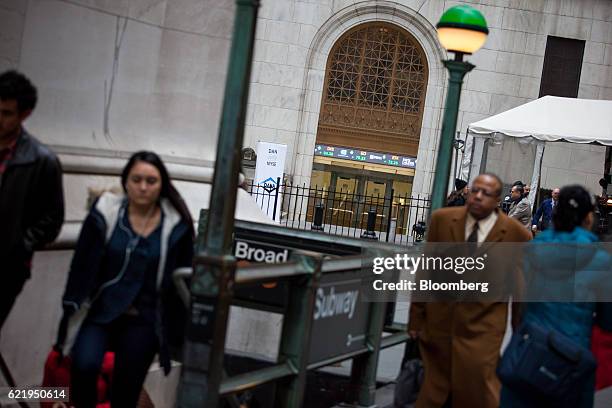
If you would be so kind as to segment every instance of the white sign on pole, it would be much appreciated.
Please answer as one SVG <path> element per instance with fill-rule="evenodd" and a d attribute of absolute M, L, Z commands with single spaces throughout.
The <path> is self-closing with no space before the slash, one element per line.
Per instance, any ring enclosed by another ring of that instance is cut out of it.
<path fill-rule="evenodd" d="M 265 142 L 258 142 L 256 149 L 257 159 L 255 172 L 256 200 L 260 205 L 263 211 L 274 221 L 280 222 L 282 203 L 281 201 L 282 193 L 278 185 L 278 179 L 282 184 L 287 149 L 287 145 Z"/>

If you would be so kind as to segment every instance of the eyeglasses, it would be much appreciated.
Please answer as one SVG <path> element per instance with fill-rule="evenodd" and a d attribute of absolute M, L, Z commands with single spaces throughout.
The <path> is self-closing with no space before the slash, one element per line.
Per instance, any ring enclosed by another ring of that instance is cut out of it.
<path fill-rule="evenodd" d="M 472 186 L 471 190 L 470 188 L 470 193 L 473 194 L 477 194 L 481 191 L 483 195 L 487 197 L 494 198 L 496 198 L 498 195 L 497 191 L 492 192 L 475 186 Z"/>

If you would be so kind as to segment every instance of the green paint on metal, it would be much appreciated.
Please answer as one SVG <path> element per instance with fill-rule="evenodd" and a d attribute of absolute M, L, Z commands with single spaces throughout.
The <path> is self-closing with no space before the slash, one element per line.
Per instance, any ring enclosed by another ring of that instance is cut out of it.
<path fill-rule="evenodd" d="M 357 407 L 375 407 L 376 383 L 377 372 L 385 313 L 386 303 L 380 302 L 372 302 L 370 305 L 370 318 L 366 340 L 366 345 L 369 351 L 362 355 L 354 358 L 351 370 L 351 381 L 358 389 Z"/>
<path fill-rule="evenodd" d="M 226 80 L 222 116 L 219 131 L 214 177 L 208 214 L 203 213 L 199 223 L 194 270 L 191 287 L 192 302 L 186 336 L 184 356 L 177 406 L 192 408 L 200 407 L 215 408 L 219 405 L 220 388 L 223 378 L 223 368 L 224 348 L 235 273 L 235 260 L 231 252 L 240 162 L 240 151 L 242 147 L 257 14 L 259 0 L 236 0 L 233 33 Z"/>
<path fill-rule="evenodd" d="M 220 394 L 225 395 L 245 391 L 266 383 L 284 378 L 295 374 L 294 370 L 287 364 L 277 364 L 270 367 L 266 367 L 261 369 L 238 375 L 225 379 L 221 385 Z"/>
<path fill-rule="evenodd" d="M 295 279 L 291 281 L 288 306 L 284 319 L 279 352 L 279 362 L 285 362 L 295 369 L 295 375 L 281 381 L 277 389 L 276 406 L 291 408 L 301 408 L 303 402 L 306 383 L 306 377 L 312 331 L 315 296 L 321 274 L 322 257 L 300 256 L 295 257 L 309 273 L 301 282 Z"/>
<path fill-rule="evenodd" d="M 206 234 L 206 230 L 208 221 L 209 209 L 201 209 L 198 222 L 197 231 L 197 236 L 195 250 L 197 252 L 203 252 L 206 246 L 205 244 Z"/>
<path fill-rule="evenodd" d="M 452 158 L 453 143 L 456 131 L 461 89 L 463 79 L 465 75 L 475 67 L 475 66 L 467 62 L 457 61 L 443 61 L 449 72 L 449 84 L 446 101 L 443 123 L 439 145 L 432 192 L 430 213 L 444 206 L 445 204 Z"/>
<path fill-rule="evenodd" d="M 467 5 L 459 5 L 449 9 L 441 16 L 440 20 L 436 26 L 437 28 L 444 27 L 460 28 L 469 29 L 486 33 L 489 32 L 486 21 L 481 12 Z"/>

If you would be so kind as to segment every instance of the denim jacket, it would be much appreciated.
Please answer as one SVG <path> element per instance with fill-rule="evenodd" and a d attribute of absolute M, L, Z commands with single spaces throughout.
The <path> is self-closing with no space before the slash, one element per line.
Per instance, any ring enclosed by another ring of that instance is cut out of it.
<path fill-rule="evenodd" d="M 156 329 L 160 345 L 160 362 L 167 375 L 170 369 L 169 347 L 177 347 L 182 344 L 186 313 L 185 309 L 175 289 L 172 279 L 172 273 L 177 268 L 191 265 L 193 254 L 193 239 L 188 225 L 180 216 L 167 199 L 162 199 L 160 203 L 163 214 L 161 232 L 160 255 L 156 279 L 158 298 Z M 125 204 L 126 198 L 105 192 L 94 204 L 83 224 L 72 261 L 63 299 L 64 309 L 69 312 L 78 310 L 85 304 L 91 303 L 101 290 L 105 290 L 118 282 L 117 276 L 102 276 L 100 265 L 105 261 L 106 245 L 118 224 L 120 210 Z M 120 271 L 105 271 L 109 273 L 119 273 Z"/>

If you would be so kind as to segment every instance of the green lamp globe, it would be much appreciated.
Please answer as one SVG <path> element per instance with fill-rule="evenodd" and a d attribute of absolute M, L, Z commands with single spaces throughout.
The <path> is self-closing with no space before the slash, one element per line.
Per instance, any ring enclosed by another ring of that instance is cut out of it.
<path fill-rule="evenodd" d="M 484 17 L 478 10 L 466 5 L 458 5 L 447 10 L 442 16 L 436 27 L 437 29 L 439 41 L 446 50 L 458 53 L 468 54 L 472 54 L 483 46 L 489 31 Z"/>

